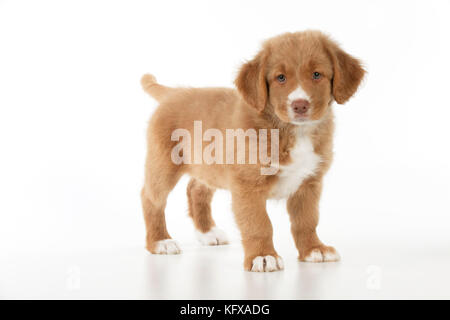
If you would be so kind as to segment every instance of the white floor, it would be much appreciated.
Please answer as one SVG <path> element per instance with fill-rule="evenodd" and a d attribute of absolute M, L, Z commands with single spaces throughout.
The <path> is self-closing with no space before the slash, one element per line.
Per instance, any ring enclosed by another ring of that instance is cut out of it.
<path fill-rule="evenodd" d="M 341 244 L 340 252 L 343 257 L 342 262 L 318 264 L 298 262 L 291 244 L 285 246 L 285 250 L 277 250 L 284 257 L 285 271 L 270 273 L 258 273 L 244 272 L 242 268 L 242 251 L 238 242 L 218 247 L 205 247 L 192 243 L 183 245 L 184 253 L 176 256 L 149 255 L 143 248 L 126 248 L 108 251 L 103 250 L 68 254 L 48 254 L 39 256 L 11 255 L 0 259 L 0 298 L 79 299 L 383 299 L 450 298 L 450 258 L 448 249 L 437 246 L 373 245 L 356 242 L 352 244 Z"/>
<path fill-rule="evenodd" d="M 450 150 L 448 146 L 450 109 L 448 99 L 448 75 L 450 71 L 449 1 L 348 1 L 349 10 L 335 1 L 281 1 L 265 1 L 254 15 L 254 4 L 228 0 L 225 6 L 217 1 L 81 1 L 9 1 L 0 1 L 0 298 L 81 299 L 112 298 L 159 299 L 245 299 L 450 298 Z M 187 213 L 186 187 L 189 178 L 184 176 L 169 196 L 166 211 L 168 231 L 185 249 L 181 256 L 152 256 L 144 250 L 145 231 L 139 194 L 144 181 L 145 141 L 148 119 L 158 106 L 141 89 L 139 80 L 144 72 L 154 73 L 163 84 L 172 85 L 233 87 L 233 80 L 240 65 L 256 53 L 264 39 L 288 31 L 299 31 L 311 28 L 323 30 L 341 43 L 343 48 L 363 61 L 368 73 L 360 90 L 345 106 L 335 105 L 336 127 L 333 165 L 325 180 L 320 206 L 319 235 L 324 242 L 337 248 L 343 259 L 340 263 L 314 264 L 300 263 L 289 232 L 290 226 L 285 203 L 268 201 L 267 210 L 273 224 L 275 248 L 284 259 L 286 269 L 281 272 L 260 275 L 243 271 L 239 233 L 234 223 L 229 192 L 218 190 L 213 198 L 212 211 L 216 222 L 234 241 L 228 247 L 204 248 L 192 241 L 193 227 Z"/>

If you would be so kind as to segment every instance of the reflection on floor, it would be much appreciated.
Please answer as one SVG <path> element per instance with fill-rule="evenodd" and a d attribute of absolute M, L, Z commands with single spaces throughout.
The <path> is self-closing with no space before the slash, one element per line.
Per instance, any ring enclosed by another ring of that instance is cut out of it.
<path fill-rule="evenodd" d="M 141 248 L 135 248 L 88 252 L 52 254 L 37 256 L 15 255 L 1 258 L 0 298 L 81 299 L 182 299 L 321 299 L 418 298 L 450 298 L 450 278 L 447 273 L 450 268 L 450 257 L 448 248 L 395 248 L 387 246 L 345 246 L 339 247 L 343 260 L 337 263 L 300 263 L 293 250 L 279 251 L 285 261 L 285 271 L 266 273 L 244 272 L 242 268 L 242 250 L 238 241 L 227 246 L 205 247 L 195 244 L 183 246 L 183 254 L 173 256 L 151 255 Z"/>

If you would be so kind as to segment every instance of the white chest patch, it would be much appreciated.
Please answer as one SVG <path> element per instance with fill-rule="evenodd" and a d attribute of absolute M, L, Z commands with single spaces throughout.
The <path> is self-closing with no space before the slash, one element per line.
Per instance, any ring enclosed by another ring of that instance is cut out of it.
<path fill-rule="evenodd" d="M 278 180 L 271 191 L 271 197 L 277 199 L 287 198 L 299 188 L 305 178 L 315 174 L 316 169 L 321 161 L 321 157 L 314 152 L 314 148 L 311 139 L 306 135 L 299 133 L 296 143 L 290 151 L 290 155 L 292 162 L 287 165 L 280 165 L 280 170 L 278 174 Z"/>

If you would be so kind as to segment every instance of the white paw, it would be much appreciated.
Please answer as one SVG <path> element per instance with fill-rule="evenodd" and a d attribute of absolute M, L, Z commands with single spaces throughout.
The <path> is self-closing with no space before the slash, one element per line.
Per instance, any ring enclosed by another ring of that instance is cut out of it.
<path fill-rule="evenodd" d="M 164 240 L 158 241 L 155 246 L 154 254 L 177 254 L 181 253 L 181 250 L 178 244 L 175 240 L 170 239 L 166 239 Z"/>
<path fill-rule="evenodd" d="M 284 265 L 283 261 L 281 257 L 276 257 L 269 255 L 265 256 L 258 256 L 253 259 L 251 271 L 256 272 L 270 272 L 284 269 Z"/>
<path fill-rule="evenodd" d="M 340 256 L 337 251 L 326 251 L 322 253 L 322 251 L 318 249 L 313 249 L 310 253 L 309 255 L 304 258 L 304 261 L 309 262 L 327 262 L 338 261 L 340 260 Z"/>
<path fill-rule="evenodd" d="M 209 231 L 205 233 L 204 233 L 197 231 L 196 232 L 197 239 L 204 245 L 221 245 L 228 244 L 228 240 L 226 234 L 220 229 L 216 227 L 214 227 Z"/>

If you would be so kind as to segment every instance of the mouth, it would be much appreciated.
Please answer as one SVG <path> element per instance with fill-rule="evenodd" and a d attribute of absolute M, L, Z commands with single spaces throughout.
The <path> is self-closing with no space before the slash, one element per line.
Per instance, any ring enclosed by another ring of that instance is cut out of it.
<path fill-rule="evenodd" d="M 305 122 L 310 120 L 309 114 L 295 114 L 293 118 L 293 121 L 301 122 Z"/>
<path fill-rule="evenodd" d="M 303 114 L 292 112 L 290 112 L 290 121 L 291 123 L 299 125 L 300 124 L 306 124 L 312 122 L 310 112 L 303 113 Z"/>
<path fill-rule="evenodd" d="M 309 112 L 308 114 L 302 115 L 295 115 L 291 117 L 291 119 L 290 123 L 297 125 L 315 125 L 321 122 L 321 119 L 317 120 L 311 119 Z"/>

